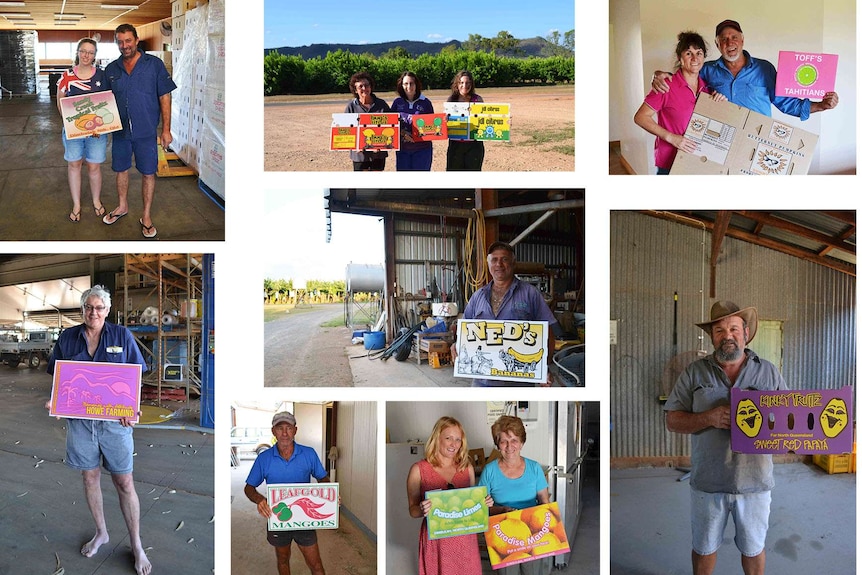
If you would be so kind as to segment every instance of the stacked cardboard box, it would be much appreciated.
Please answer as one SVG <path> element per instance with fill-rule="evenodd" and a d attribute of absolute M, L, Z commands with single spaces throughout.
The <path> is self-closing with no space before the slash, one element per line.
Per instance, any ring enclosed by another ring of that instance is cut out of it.
<path fill-rule="evenodd" d="M 174 80 L 178 87 L 174 93 L 172 111 L 172 133 L 174 137 L 173 149 L 184 162 L 197 170 L 203 183 L 224 199 L 224 176 L 225 154 L 224 144 L 225 108 L 224 88 L 225 82 L 225 67 L 224 0 L 216 0 L 190 9 L 191 0 L 179 0 L 171 5 L 175 20 L 181 18 L 181 34 L 174 28 Z M 178 44 L 183 47 L 179 50 L 175 49 Z"/>

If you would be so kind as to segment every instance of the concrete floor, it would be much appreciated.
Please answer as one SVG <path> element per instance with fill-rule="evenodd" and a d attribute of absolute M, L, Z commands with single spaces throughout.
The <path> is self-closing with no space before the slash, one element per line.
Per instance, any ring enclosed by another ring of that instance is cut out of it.
<path fill-rule="evenodd" d="M 110 226 L 104 224 L 94 214 L 85 166 L 82 179 L 82 209 L 80 222 L 72 223 L 67 219 L 72 206 L 61 134 L 61 120 L 54 101 L 45 88 L 39 97 L 0 98 L 0 202 L 4 207 L 0 212 L 0 240 L 143 240 L 139 220 L 142 210 L 140 175 L 134 167 L 130 170 L 129 199 L 129 215 Z M 196 177 L 156 178 L 152 218 L 158 232 L 157 240 L 224 240 L 224 210 L 200 191 Z M 111 153 L 109 144 L 107 161 L 101 165 L 102 179 L 102 202 L 108 212 L 117 206 L 116 178 L 110 167 Z"/>
<path fill-rule="evenodd" d="M 107 473 L 102 475 L 105 514 L 111 540 L 92 558 L 82 557 L 79 547 L 93 535 L 94 527 L 84 496 L 80 473 L 65 465 L 65 421 L 48 417 L 44 404 L 50 395 L 50 377 L 41 370 L 0 366 L 0 390 L 3 398 L 0 431 L 0 572 L 18 575 L 43 575 L 55 571 L 57 554 L 67 574 L 117 575 L 135 572 L 126 529 L 115 490 Z M 163 428 L 156 426 L 136 426 L 134 434 L 136 450 L 134 479 L 141 506 L 142 541 L 156 573 L 212 574 L 214 566 L 214 459 L 213 434 L 198 431 Z M 173 420 L 170 424 L 191 427 L 191 423 Z M 175 530 L 181 521 L 183 529 Z"/>
<path fill-rule="evenodd" d="M 767 556 L 766 573 L 845 575 L 856 573 L 856 483 L 854 474 L 829 475 L 814 465 L 799 463 L 775 464 L 776 486 L 772 494 L 772 503 L 766 547 Z M 672 469 L 629 469 L 611 471 L 611 536 L 611 575 L 687 575 L 691 573 L 690 488 L 688 481 L 676 481 L 683 474 Z M 714 575 L 741 574 L 740 557 L 733 542 L 734 531 L 731 519 L 718 558 Z"/>
<path fill-rule="evenodd" d="M 257 575 L 277 572 L 275 552 L 266 540 L 266 521 L 258 515 L 255 507 L 243 493 L 246 479 L 253 463 L 252 459 L 241 459 L 239 468 L 231 468 L 231 575 Z M 377 574 L 377 545 L 366 531 L 349 517 L 349 511 L 342 508 L 338 529 L 318 530 L 318 541 L 324 568 L 328 574 L 371 575 Z M 290 564 L 292 575 L 309 575 L 310 571 L 297 547 L 293 544 Z"/>

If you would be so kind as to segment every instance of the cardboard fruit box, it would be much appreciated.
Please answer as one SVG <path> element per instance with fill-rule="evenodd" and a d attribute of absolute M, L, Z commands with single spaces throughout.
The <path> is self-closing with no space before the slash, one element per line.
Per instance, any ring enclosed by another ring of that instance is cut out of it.
<path fill-rule="evenodd" d="M 558 504 L 554 502 L 493 516 L 489 519 L 489 529 L 484 533 L 492 568 L 497 569 L 542 558 L 570 552 L 564 524 L 559 511 Z"/>
<path fill-rule="evenodd" d="M 701 92 L 685 133 L 686 137 L 696 142 L 699 148 L 694 155 L 679 151 L 669 173 L 673 174 L 772 175 L 802 175 L 807 174 L 818 139 L 817 135 L 729 102 L 716 102 L 707 94 Z"/>
<path fill-rule="evenodd" d="M 781 454 L 788 453 L 818 455 L 850 453 L 853 448 L 853 387 L 847 386 L 840 389 L 761 391 L 751 391 L 731 388 L 731 447 L 734 452 L 757 454 Z"/>

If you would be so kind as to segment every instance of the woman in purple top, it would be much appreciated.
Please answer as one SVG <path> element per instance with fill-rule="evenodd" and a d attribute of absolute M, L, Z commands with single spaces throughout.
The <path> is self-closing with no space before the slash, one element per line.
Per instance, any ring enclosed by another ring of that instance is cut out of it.
<path fill-rule="evenodd" d="M 482 141 L 449 140 L 449 145 L 447 153 L 447 171 L 481 171 L 484 158 L 484 145 Z M 462 70 L 456 74 L 451 85 L 452 93 L 446 102 L 483 102 L 482 97 L 475 93 L 475 87 L 472 74 L 468 71 Z"/>
<path fill-rule="evenodd" d="M 658 175 L 668 175 L 678 149 L 693 154 L 698 147 L 695 142 L 683 136 L 695 106 L 698 95 L 702 92 L 712 92 L 699 76 L 707 51 L 705 41 L 699 34 L 692 32 L 681 32 L 678 36 L 678 43 L 675 50 L 676 60 L 675 72 L 670 80 L 670 90 L 665 94 L 661 94 L 652 89 L 634 116 L 634 122 L 649 133 L 656 136 L 655 151 L 655 162 Z M 717 92 L 713 97 L 717 101 L 727 100 Z"/>
<path fill-rule="evenodd" d="M 432 141 L 414 142 L 412 135 L 412 116 L 419 114 L 434 114 L 433 103 L 422 94 L 422 83 L 415 73 L 406 70 L 399 78 L 396 87 L 399 97 L 394 100 L 391 107 L 392 111 L 400 113 L 401 131 L 401 149 L 396 152 L 396 171 L 430 171 L 433 157 Z"/>

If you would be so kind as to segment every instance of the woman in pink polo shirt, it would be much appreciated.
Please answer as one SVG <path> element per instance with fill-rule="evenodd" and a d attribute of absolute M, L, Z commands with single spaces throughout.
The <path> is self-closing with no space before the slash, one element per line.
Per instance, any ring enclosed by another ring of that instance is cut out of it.
<path fill-rule="evenodd" d="M 683 136 L 694 109 L 697 97 L 702 92 L 713 93 L 699 76 L 707 51 L 704 39 L 696 32 L 681 32 L 678 36 L 678 43 L 675 51 L 676 59 L 675 72 L 669 81 L 670 89 L 663 95 L 652 89 L 634 116 L 634 122 L 648 132 L 656 136 L 655 153 L 655 162 L 658 175 L 668 175 L 678 149 L 692 154 L 696 149 L 696 144 Z M 712 97 L 719 101 L 727 99 L 716 92 Z"/>

